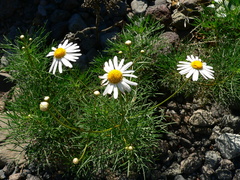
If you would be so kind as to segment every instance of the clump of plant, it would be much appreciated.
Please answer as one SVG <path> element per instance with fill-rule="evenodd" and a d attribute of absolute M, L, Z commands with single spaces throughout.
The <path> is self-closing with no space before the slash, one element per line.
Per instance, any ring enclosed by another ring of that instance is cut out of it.
<path fill-rule="evenodd" d="M 52 50 L 46 44 L 47 35 L 41 29 L 36 35 L 30 34 L 21 35 L 12 42 L 6 38 L 6 42 L 1 45 L 9 60 L 9 65 L 4 69 L 10 73 L 17 85 L 12 89 L 13 100 L 7 103 L 7 114 L 10 118 L 9 123 L 11 142 L 18 145 L 27 144 L 24 148 L 28 161 L 47 166 L 60 168 L 64 165 L 73 175 L 81 178 L 95 176 L 101 172 L 106 173 L 108 169 L 115 174 L 122 173 L 128 176 L 137 173 L 144 177 L 154 165 L 158 148 L 159 137 L 167 130 L 164 122 L 164 116 L 160 110 L 156 114 L 155 102 L 149 101 L 150 91 L 155 88 L 146 82 L 144 85 L 141 80 L 144 76 L 142 72 L 149 64 L 144 64 L 144 52 L 140 48 L 134 49 L 134 42 L 128 41 L 121 43 L 125 50 L 125 55 L 121 54 L 109 55 L 94 64 L 88 69 L 84 71 L 80 70 L 74 62 L 81 56 L 81 49 L 76 43 L 66 40 L 57 45 L 53 45 Z M 138 60 L 134 56 L 136 51 L 138 55 Z"/>

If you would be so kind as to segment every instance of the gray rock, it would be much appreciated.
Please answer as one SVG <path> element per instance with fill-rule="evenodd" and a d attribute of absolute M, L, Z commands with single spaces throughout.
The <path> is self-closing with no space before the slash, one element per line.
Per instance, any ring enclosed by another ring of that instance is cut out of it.
<path fill-rule="evenodd" d="M 102 33 L 100 35 L 100 43 L 103 48 L 106 48 L 107 43 L 110 39 L 111 42 L 111 40 L 115 40 L 116 38 L 116 34 L 119 32 L 112 31 L 114 32 Z"/>
<path fill-rule="evenodd" d="M 215 171 L 217 176 L 218 180 L 232 180 L 232 172 L 226 169 L 219 169 Z"/>
<path fill-rule="evenodd" d="M 222 159 L 220 163 L 220 168 L 222 169 L 226 169 L 231 171 L 235 169 L 234 163 L 230 160 L 228 159 Z"/>
<path fill-rule="evenodd" d="M 26 178 L 26 180 L 42 180 L 37 176 L 33 176 L 35 175 L 28 174 Z"/>
<path fill-rule="evenodd" d="M 66 21 L 62 21 L 64 22 L 60 22 L 55 24 L 51 27 L 52 34 L 51 32 L 51 38 L 58 40 L 63 38 L 61 37 L 65 37 L 64 36 L 68 31 L 68 22 Z"/>
<path fill-rule="evenodd" d="M 77 14 L 73 14 L 69 20 L 68 22 L 69 24 L 68 23 L 68 28 L 70 32 L 75 32 L 80 31 L 88 27 L 87 26 L 86 24 L 79 14 L 75 13 Z"/>
<path fill-rule="evenodd" d="M 2 20 L 12 16 L 20 6 L 21 2 L 18 0 L 8 0 L 4 1 L 0 1 L 0 20 Z"/>
<path fill-rule="evenodd" d="M 165 32 L 161 34 L 153 46 L 154 46 L 154 50 L 158 51 L 159 53 L 168 54 L 172 52 L 172 49 L 177 47 L 179 43 L 180 39 L 178 35 L 174 32 L 167 31 L 169 32 Z"/>
<path fill-rule="evenodd" d="M 214 151 L 207 151 L 205 154 L 205 160 L 204 164 L 207 165 L 209 165 L 211 168 L 216 169 L 218 167 L 221 160 L 222 159 L 219 153 L 220 152 Z"/>
<path fill-rule="evenodd" d="M 235 172 L 235 176 L 234 174 L 233 180 L 240 180 L 240 169 L 236 169 Z"/>
<path fill-rule="evenodd" d="M 44 5 L 38 5 L 38 13 L 42 16 L 47 16 L 47 12 Z"/>
<path fill-rule="evenodd" d="M 236 158 L 234 157 L 240 156 L 240 135 L 236 134 L 226 133 L 221 135 L 215 140 L 216 142 L 216 144 L 221 153 L 221 154 L 224 158 L 229 159 Z"/>
<path fill-rule="evenodd" d="M 154 4 L 157 5 L 167 5 L 167 1 L 165 0 L 155 0 Z"/>
<path fill-rule="evenodd" d="M 4 171 L 1 169 L 0 172 L 0 180 L 5 180 L 6 178 Z"/>
<path fill-rule="evenodd" d="M 174 177 L 174 180 L 185 180 L 185 179 L 182 175 L 178 175 Z"/>
<path fill-rule="evenodd" d="M 174 162 L 169 168 L 166 168 L 168 169 L 164 171 L 163 174 L 164 175 L 173 177 L 177 175 L 180 175 L 181 173 L 180 165 L 178 163 Z"/>
<path fill-rule="evenodd" d="M 204 176 L 209 177 L 214 174 L 215 171 L 214 170 L 211 166 L 212 165 L 207 164 L 202 166 L 202 171 L 204 175 Z"/>
<path fill-rule="evenodd" d="M 66 21 L 70 18 L 71 14 L 67 11 L 59 9 L 57 9 L 51 14 L 50 21 L 54 23 L 58 23 L 61 22 Z"/>
<path fill-rule="evenodd" d="M 211 116 L 211 112 L 201 109 L 200 109 L 196 111 L 195 110 L 192 116 L 190 117 L 189 122 L 191 125 L 204 127 L 211 126 L 217 123 L 215 122 L 213 117 Z"/>
<path fill-rule="evenodd" d="M 221 129 L 219 126 L 214 126 L 213 130 L 212 128 L 212 133 L 210 137 L 209 138 L 210 140 L 214 140 L 221 135 L 221 131 L 220 133 Z"/>
<path fill-rule="evenodd" d="M 197 170 L 197 169 L 201 167 L 202 163 L 202 158 L 196 153 L 192 153 L 188 158 L 183 160 L 180 164 L 181 172 L 186 174 L 190 174 Z"/>
<path fill-rule="evenodd" d="M 171 21 L 171 13 L 167 6 L 168 5 L 163 4 L 161 5 L 159 5 L 149 6 L 146 11 L 145 15 L 149 15 L 165 24 L 169 24 Z"/>
<path fill-rule="evenodd" d="M 148 5 L 146 0 L 133 0 L 131 3 L 131 7 L 134 14 L 138 14 L 145 13 L 148 6 Z"/>
<path fill-rule="evenodd" d="M 22 180 L 24 177 L 22 173 L 17 173 L 13 174 L 8 177 L 9 179 L 7 180 Z"/>
<path fill-rule="evenodd" d="M 229 127 L 235 130 L 239 130 L 240 128 L 240 116 L 235 116 L 230 114 L 229 116 L 229 114 L 224 116 L 223 117 L 221 120 L 221 125 L 224 127 Z"/>

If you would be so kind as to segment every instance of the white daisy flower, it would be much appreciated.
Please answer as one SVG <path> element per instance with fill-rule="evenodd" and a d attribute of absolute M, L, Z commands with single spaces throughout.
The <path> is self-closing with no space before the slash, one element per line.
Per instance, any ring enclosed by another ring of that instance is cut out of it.
<path fill-rule="evenodd" d="M 55 73 L 58 65 L 58 69 L 61 74 L 62 72 L 62 64 L 66 66 L 67 67 L 71 68 L 73 67 L 70 61 L 75 62 L 82 54 L 77 52 L 80 52 L 79 46 L 75 43 L 75 44 L 71 42 L 69 44 L 68 40 L 65 40 L 63 43 L 58 45 L 58 48 L 52 47 L 52 51 L 47 54 L 47 57 L 52 56 L 53 56 L 53 61 L 51 66 L 49 72 L 53 72 L 54 75 Z"/>
<path fill-rule="evenodd" d="M 119 64 L 118 65 L 118 60 L 117 56 L 114 56 L 113 61 L 111 59 L 107 62 L 105 62 L 104 67 L 105 72 L 106 72 L 103 76 L 99 76 L 100 79 L 104 79 L 103 80 L 101 84 L 105 86 L 106 84 L 107 86 L 105 90 L 104 89 L 103 95 L 114 93 L 114 98 L 117 99 L 118 97 L 118 88 L 123 94 L 126 89 L 127 93 L 131 91 L 131 87 L 129 85 L 137 86 L 136 85 L 138 84 L 135 82 L 133 82 L 125 78 L 126 77 L 131 77 L 136 78 L 138 77 L 132 74 L 133 72 L 134 74 L 134 70 L 126 70 L 134 63 L 130 62 L 126 63 L 128 64 L 123 65 L 124 63 L 124 59 L 121 60 Z"/>
<path fill-rule="evenodd" d="M 198 79 L 199 73 L 206 79 L 214 79 L 213 72 L 214 74 L 213 68 L 211 66 L 207 66 L 206 63 L 202 62 L 202 60 L 197 57 L 199 56 L 194 57 L 192 54 L 191 56 L 187 56 L 187 58 L 186 60 L 190 62 L 183 61 L 179 61 L 180 64 L 177 65 L 177 70 L 179 70 L 181 75 L 187 74 L 186 77 L 187 78 L 189 78 L 191 75 L 193 81 L 197 81 Z"/>

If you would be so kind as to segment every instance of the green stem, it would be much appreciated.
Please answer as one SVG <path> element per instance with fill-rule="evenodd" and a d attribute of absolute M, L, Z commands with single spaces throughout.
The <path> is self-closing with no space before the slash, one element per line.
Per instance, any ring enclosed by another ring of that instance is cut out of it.
<path fill-rule="evenodd" d="M 177 89 L 174 93 L 164 100 L 158 104 L 150 108 L 150 110 L 154 109 L 161 105 L 176 95 L 185 85 L 188 81 L 188 79 L 180 86 L 181 87 Z"/>

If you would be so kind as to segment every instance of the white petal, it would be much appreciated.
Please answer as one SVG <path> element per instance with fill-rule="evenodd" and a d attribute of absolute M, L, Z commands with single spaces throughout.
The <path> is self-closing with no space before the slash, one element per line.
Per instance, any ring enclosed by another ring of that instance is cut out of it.
<path fill-rule="evenodd" d="M 138 77 L 132 74 L 123 74 L 124 77 L 131 77 L 136 78 Z"/>
<path fill-rule="evenodd" d="M 53 70 L 53 74 L 55 74 L 59 61 L 60 60 L 56 59 L 56 63 L 54 65 Z"/>
<path fill-rule="evenodd" d="M 111 69 L 112 71 L 114 68 L 113 63 L 111 59 L 109 59 L 109 66 Z"/>
<path fill-rule="evenodd" d="M 200 71 L 196 70 L 195 71 L 193 74 L 192 79 L 193 81 L 197 81 L 198 80 L 199 72 Z"/>
<path fill-rule="evenodd" d="M 49 52 L 46 56 L 47 57 L 55 55 L 54 54 L 54 52 Z"/>
<path fill-rule="evenodd" d="M 190 78 L 188 77 L 192 76 L 192 74 L 196 73 L 194 72 L 198 70 L 194 69 L 191 69 L 186 76 L 186 78 Z"/>
<path fill-rule="evenodd" d="M 118 89 L 116 85 L 114 87 L 114 99 L 117 99 L 118 97 Z"/>
<path fill-rule="evenodd" d="M 118 69 L 122 72 L 123 72 L 129 68 L 133 63 L 134 62 L 128 62 L 128 63 L 124 65 L 121 69 Z"/>
<path fill-rule="evenodd" d="M 184 69 L 179 72 L 182 76 L 183 75 L 190 72 L 193 68 L 189 67 L 185 69 Z"/>
<path fill-rule="evenodd" d="M 123 93 L 124 93 L 124 89 L 121 83 L 118 83 L 117 86 L 119 90 Z"/>
<path fill-rule="evenodd" d="M 63 64 L 67 67 L 72 68 L 73 67 L 72 65 L 67 59 L 63 58 L 62 58 L 62 60 L 61 60 Z"/>
<path fill-rule="evenodd" d="M 104 94 L 102 95 L 111 94 L 113 89 L 113 85 L 112 84 L 108 84 L 106 88 L 103 93 Z"/>
<path fill-rule="evenodd" d="M 127 91 L 128 92 L 132 91 L 131 90 L 131 87 L 124 81 L 121 82 L 121 83 L 123 87 L 123 89 Z"/>
<path fill-rule="evenodd" d="M 59 61 L 58 66 L 59 72 L 62 73 L 62 63 L 63 62 Z"/>
<path fill-rule="evenodd" d="M 58 61 L 54 58 L 53 57 L 53 61 L 49 70 L 49 74 L 53 69 L 53 67 L 56 65 L 54 64 Z"/>
<path fill-rule="evenodd" d="M 117 70 L 120 70 L 122 67 L 124 63 L 124 59 L 120 59 L 122 60 L 120 62 Z"/>
<path fill-rule="evenodd" d="M 118 60 L 117 56 L 114 56 L 113 60 L 114 68 L 114 69 L 118 69 Z"/>
<path fill-rule="evenodd" d="M 123 80 L 121 81 L 123 81 L 130 85 L 137 86 L 138 84 L 138 83 L 131 81 L 125 78 L 123 78 Z"/>

